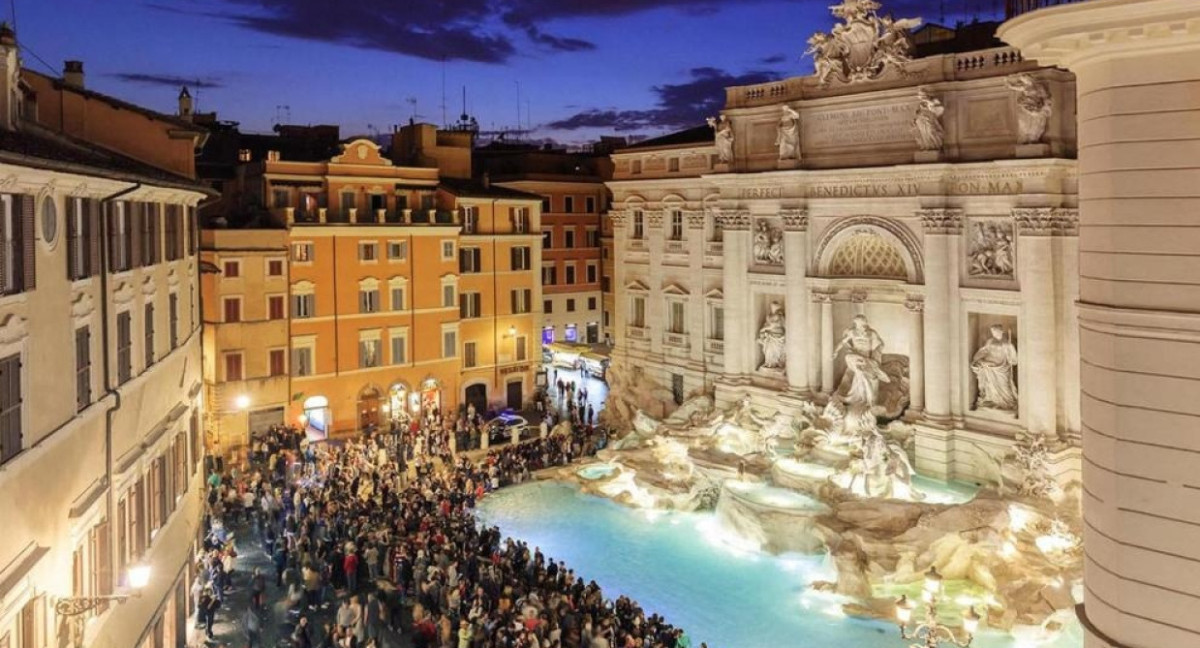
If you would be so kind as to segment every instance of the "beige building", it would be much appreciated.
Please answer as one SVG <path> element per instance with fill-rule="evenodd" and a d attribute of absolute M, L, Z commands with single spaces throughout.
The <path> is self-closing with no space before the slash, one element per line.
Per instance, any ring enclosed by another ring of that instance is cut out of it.
<path fill-rule="evenodd" d="M 69 62 L 64 81 L 20 70 L 14 34 L 6 27 L 0 30 L 0 298 L 0 546 L 0 646 L 23 648 L 78 645 L 105 648 L 180 645 L 186 632 L 192 559 L 200 526 L 202 479 L 199 422 L 202 410 L 198 275 L 193 212 L 206 193 L 191 179 L 189 163 L 204 134 L 187 123 L 84 89 L 81 64 Z M 137 598 L 126 598 L 146 574 L 138 565 L 149 566 L 148 579 Z"/>

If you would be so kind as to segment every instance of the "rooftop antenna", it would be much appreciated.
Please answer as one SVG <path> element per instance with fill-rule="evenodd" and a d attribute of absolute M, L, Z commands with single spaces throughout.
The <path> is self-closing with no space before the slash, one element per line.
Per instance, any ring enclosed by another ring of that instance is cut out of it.
<path fill-rule="evenodd" d="M 516 130 L 521 130 L 521 105 L 520 88 L 520 84 L 519 80 L 515 80 L 516 85 L 517 99 L 517 115 Z"/>

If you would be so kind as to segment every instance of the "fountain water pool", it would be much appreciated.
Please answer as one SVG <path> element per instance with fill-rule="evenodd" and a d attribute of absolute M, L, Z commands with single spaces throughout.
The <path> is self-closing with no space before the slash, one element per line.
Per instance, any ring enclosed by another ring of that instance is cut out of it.
<path fill-rule="evenodd" d="M 589 481 L 593 481 L 606 478 L 612 476 L 617 470 L 616 466 L 609 464 L 597 463 L 585 466 L 579 469 L 576 473 L 580 478 Z"/>
<path fill-rule="evenodd" d="M 547 556 L 563 560 L 585 579 L 598 581 L 610 598 L 624 593 L 637 601 L 650 613 L 658 613 L 687 630 L 694 646 L 706 641 L 711 648 L 777 648 L 801 645 L 814 648 L 902 648 L 907 642 L 901 641 L 893 624 L 844 617 L 838 596 L 807 591 L 807 582 L 834 578 L 826 557 L 794 555 L 773 556 L 739 549 L 721 541 L 722 532 L 711 515 L 631 509 L 602 498 L 582 494 L 572 485 L 539 481 L 491 494 L 481 502 L 477 515 L 483 523 L 499 526 L 502 532 L 540 548 Z M 1016 642 L 1007 635 L 985 631 L 972 645 L 978 648 L 1064 648 L 1082 646 L 1082 633 L 1074 623 L 1052 643 Z"/>

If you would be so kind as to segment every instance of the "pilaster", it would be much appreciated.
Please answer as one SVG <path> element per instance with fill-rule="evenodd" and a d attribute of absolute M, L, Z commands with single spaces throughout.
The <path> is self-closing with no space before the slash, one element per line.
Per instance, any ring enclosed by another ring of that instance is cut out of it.
<path fill-rule="evenodd" d="M 807 279 L 806 274 L 807 260 L 807 236 L 808 218 L 806 210 L 782 210 L 781 214 L 784 228 L 786 287 L 786 336 L 787 358 L 786 371 L 789 390 L 800 393 L 807 393 L 810 389 L 808 379 L 808 349 L 805 335 L 808 319 Z"/>

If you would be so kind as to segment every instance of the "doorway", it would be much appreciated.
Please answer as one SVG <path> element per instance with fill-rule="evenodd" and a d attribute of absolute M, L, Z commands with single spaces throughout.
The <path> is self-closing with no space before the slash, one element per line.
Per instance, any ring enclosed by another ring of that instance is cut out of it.
<path fill-rule="evenodd" d="M 520 381 L 508 382 L 506 386 L 507 403 L 507 407 L 513 410 L 520 410 L 523 405 L 523 383 Z"/>
<path fill-rule="evenodd" d="M 481 414 L 487 410 L 487 387 L 483 384 L 476 384 L 468 386 L 465 390 L 465 401 L 470 406 L 474 406 L 475 412 Z"/>

